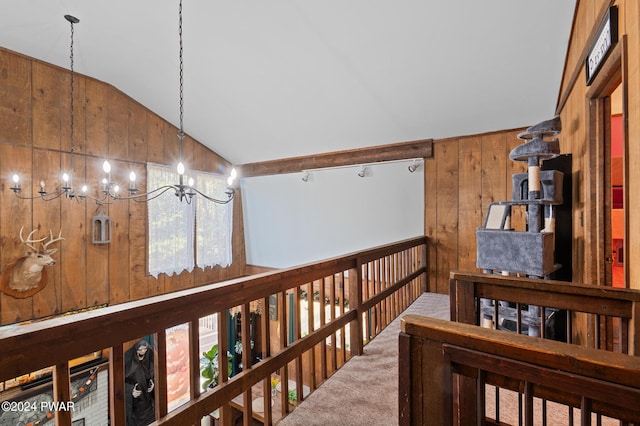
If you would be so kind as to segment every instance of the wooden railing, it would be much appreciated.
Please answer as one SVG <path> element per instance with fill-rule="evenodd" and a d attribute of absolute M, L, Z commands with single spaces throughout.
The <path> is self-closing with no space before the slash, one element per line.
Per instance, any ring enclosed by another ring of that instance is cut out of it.
<path fill-rule="evenodd" d="M 500 328 L 500 323 L 510 317 L 517 332 L 524 332 L 525 325 L 535 329 L 538 337 L 557 338 L 550 333 L 553 329 L 551 320 L 561 320 L 566 326 L 566 332 L 563 336 L 567 342 L 618 352 L 640 355 L 640 336 L 635 336 L 640 330 L 640 291 L 555 281 L 458 272 L 450 272 L 450 284 L 451 316 L 452 321 L 481 325 L 485 325 L 482 320 L 488 317 L 490 326 Z"/>
<path fill-rule="evenodd" d="M 400 384 L 399 425 L 454 425 L 486 424 L 493 425 L 518 424 L 528 426 L 536 424 L 554 424 L 573 425 L 574 410 L 581 425 L 590 425 L 593 417 L 599 416 L 598 424 L 622 424 L 619 422 L 638 422 L 640 418 L 640 365 L 637 357 L 490 329 L 407 314 L 402 320 L 399 344 Z M 519 417 L 512 422 L 490 420 L 492 407 L 487 408 L 490 399 L 486 396 L 488 382 L 521 392 L 518 400 L 511 408 Z M 461 377 L 471 381 L 476 385 L 467 388 L 465 398 L 477 401 L 477 410 L 465 411 L 457 409 L 455 385 Z M 539 397 L 577 408 L 571 411 L 571 417 L 565 410 L 555 414 L 555 406 L 539 409 Z M 557 415 L 554 420 L 542 420 L 541 415 L 551 417 Z"/>
<path fill-rule="evenodd" d="M 640 337 L 636 336 L 640 326 L 640 292 L 636 290 L 621 289 L 556 281 L 459 272 L 450 272 L 451 321 L 510 331 L 513 333 L 556 340 L 605 351 L 636 355 L 640 355 Z M 477 382 L 462 376 L 456 383 L 459 413 L 482 415 L 480 402 L 476 398 Z M 502 380 L 494 380 L 495 388 L 492 388 L 495 410 L 493 419 L 497 422 L 505 418 L 500 409 L 500 403 L 508 392 L 501 392 L 501 388 L 517 391 L 518 409 L 522 411 L 521 399 L 525 389 L 520 381 L 508 385 Z M 573 409 L 576 405 L 576 399 L 565 400 L 551 392 L 541 400 L 542 412 L 547 410 L 547 399 L 564 401 L 568 420 L 572 418 Z M 564 350 L 570 353 L 575 349 L 568 347 Z"/>
<path fill-rule="evenodd" d="M 55 401 L 72 402 L 69 361 L 97 351 L 109 354 L 109 416 L 112 425 L 125 425 L 125 350 L 144 336 L 153 336 L 155 355 L 155 410 L 158 424 L 175 425 L 200 424 L 202 419 L 213 415 L 223 424 L 229 424 L 242 415 L 244 424 L 250 424 L 253 418 L 270 425 L 285 415 L 351 357 L 362 354 L 363 346 L 426 290 L 426 237 L 420 237 L 303 266 L 270 272 L 58 318 L 0 330 L 0 382 L 52 366 Z M 230 378 L 226 368 L 219 369 L 219 386 L 202 391 L 200 372 L 200 325 L 212 327 L 211 315 L 216 313 L 219 365 L 225 366 L 234 348 L 227 348 L 229 311 L 240 312 L 239 340 L 242 350 L 242 371 Z M 188 389 L 186 402 L 169 411 L 167 351 L 169 343 L 166 330 L 176 326 L 186 327 L 188 338 L 186 356 L 180 361 L 188 367 Z M 57 424 L 71 425 L 71 412 L 55 411 Z M 279 392 L 272 398 L 272 380 L 279 381 Z M 252 407 L 255 399 L 265 408 L 259 414 Z"/>

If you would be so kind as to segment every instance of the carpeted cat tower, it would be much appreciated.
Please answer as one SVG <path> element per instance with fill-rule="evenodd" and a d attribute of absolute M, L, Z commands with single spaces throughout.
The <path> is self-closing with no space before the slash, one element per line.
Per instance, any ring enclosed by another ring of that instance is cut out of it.
<path fill-rule="evenodd" d="M 551 119 L 532 126 L 517 136 L 525 142 L 512 150 L 509 155 L 511 160 L 526 162 L 528 166 L 528 173 L 513 174 L 512 200 L 490 203 L 483 227 L 477 228 L 477 266 L 487 273 L 525 276 L 537 278 L 548 278 L 563 265 L 555 262 L 556 206 L 563 205 L 563 172 L 553 169 L 541 170 L 541 162 L 557 157 L 560 153 L 557 136 L 561 130 L 561 118 L 557 116 Z M 526 229 L 521 231 L 512 229 L 511 224 L 512 209 L 516 206 L 524 206 L 526 210 Z M 528 324 L 528 335 L 539 335 L 540 322 L 538 308 L 530 307 L 527 317 L 532 317 Z M 490 301 L 483 301 L 483 315 L 486 319 L 494 308 Z M 505 305 L 500 313 L 509 321 L 517 314 Z"/>

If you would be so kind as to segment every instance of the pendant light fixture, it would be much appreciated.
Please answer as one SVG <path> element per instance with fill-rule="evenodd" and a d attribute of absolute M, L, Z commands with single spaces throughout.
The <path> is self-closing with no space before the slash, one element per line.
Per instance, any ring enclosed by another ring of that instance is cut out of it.
<path fill-rule="evenodd" d="M 63 172 L 61 189 L 51 192 L 46 191 L 46 182 L 41 179 L 37 195 L 24 197 L 21 193 L 20 178 L 17 173 L 12 176 L 13 185 L 9 188 L 19 199 L 34 199 L 39 198 L 45 201 L 54 200 L 62 196 L 79 201 L 90 199 L 99 204 L 109 204 L 119 200 L 132 200 L 138 202 L 147 202 L 160 196 L 167 192 L 172 193 L 182 202 L 191 203 L 195 197 L 200 197 L 211 202 L 222 204 L 226 204 L 232 201 L 235 195 L 234 184 L 237 177 L 236 170 L 232 168 L 227 180 L 226 198 L 218 198 L 205 193 L 195 187 L 193 178 L 185 176 L 186 169 L 183 160 L 184 120 L 184 92 L 182 18 L 182 1 L 180 0 L 179 9 L 179 128 L 178 136 L 179 146 L 179 161 L 177 165 L 178 183 L 163 185 L 145 192 L 140 192 L 136 185 L 136 174 L 132 170 L 129 175 L 129 184 L 127 190 L 122 190 L 119 184 L 111 180 L 111 165 L 108 159 L 104 161 L 102 167 L 104 176 L 101 182 L 101 197 L 90 196 L 88 185 L 83 185 L 79 191 L 75 191 L 72 186 L 72 180 L 70 172 Z M 63 16 L 71 24 L 70 63 L 70 136 L 71 140 L 70 157 L 70 170 L 73 170 L 74 139 L 74 24 L 79 23 L 79 19 L 70 15 Z"/>

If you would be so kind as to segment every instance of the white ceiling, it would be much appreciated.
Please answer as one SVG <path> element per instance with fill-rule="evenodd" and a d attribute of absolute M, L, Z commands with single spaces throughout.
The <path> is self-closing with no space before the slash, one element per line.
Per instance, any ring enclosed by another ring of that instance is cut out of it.
<path fill-rule="evenodd" d="M 183 18 L 185 98 L 184 127 L 186 132 L 230 161 L 238 164 L 421 139 L 450 137 L 526 126 L 553 117 L 576 0 L 306 0 L 241 1 L 183 0 Z M 70 13 L 81 20 L 75 26 L 74 51 L 76 72 L 108 82 L 177 126 L 178 122 L 178 0 L 16 0 L 4 2 L 0 16 L 0 46 L 58 65 L 69 69 L 70 25 L 62 16 Z"/>

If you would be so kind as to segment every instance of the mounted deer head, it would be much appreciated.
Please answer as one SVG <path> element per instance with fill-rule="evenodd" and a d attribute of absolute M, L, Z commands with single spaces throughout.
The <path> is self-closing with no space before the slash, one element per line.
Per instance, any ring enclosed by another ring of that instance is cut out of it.
<path fill-rule="evenodd" d="M 62 240 L 61 231 L 56 239 L 50 230 L 50 237 L 46 237 L 39 239 L 33 239 L 32 237 L 36 230 L 31 231 L 25 240 L 23 237 L 23 228 L 20 229 L 20 241 L 30 249 L 24 256 L 19 258 L 10 265 L 6 275 L 8 275 L 8 282 L 3 276 L 2 290 L 6 293 L 15 297 L 22 298 L 31 296 L 41 290 L 46 284 L 46 276 L 41 275 L 44 266 L 56 265 L 56 261 L 51 257 L 58 249 L 49 249 L 48 246 L 53 243 Z M 38 243 L 41 243 L 39 249 L 33 245 Z M 43 242 L 48 238 L 48 242 Z"/>

